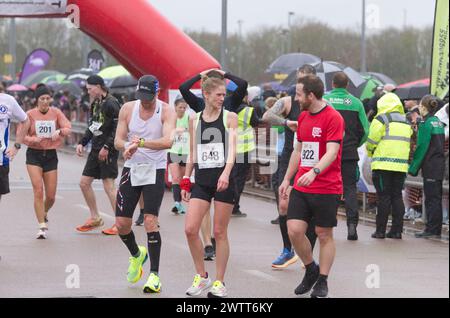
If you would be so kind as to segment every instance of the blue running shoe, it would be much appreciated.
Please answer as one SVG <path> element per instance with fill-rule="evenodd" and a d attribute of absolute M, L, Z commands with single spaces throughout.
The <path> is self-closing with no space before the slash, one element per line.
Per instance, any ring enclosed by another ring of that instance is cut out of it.
<path fill-rule="evenodd" d="M 280 256 L 272 263 L 272 268 L 278 269 L 282 269 L 287 267 L 292 264 L 293 264 L 298 261 L 298 256 L 292 251 L 288 249 L 284 248 Z"/>

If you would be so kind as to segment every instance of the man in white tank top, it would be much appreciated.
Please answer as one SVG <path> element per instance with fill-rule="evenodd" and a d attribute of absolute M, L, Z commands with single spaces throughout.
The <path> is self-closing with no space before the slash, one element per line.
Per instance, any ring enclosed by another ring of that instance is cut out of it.
<path fill-rule="evenodd" d="M 159 232 L 158 217 L 160 206 L 163 198 L 165 185 L 165 171 L 167 163 L 167 154 L 166 150 L 171 148 L 176 127 L 176 113 L 170 106 L 158 99 L 159 83 L 155 76 L 147 75 L 139 79 L 136 94 L 137 100 L 124 104 L 120 110 L 115 142 L 115 148 L 123 153 L 125 162 L 117 196 L 116 213 L 116 224 L 118 228 L 120 237 L 129 250 L 131 254 L 127 277 L 129 283 L 137 283 L 143 274 L 142 266 L 150 256 L 150 274 L 147 282 L 144 286 L 144 293 L 161 293 L 161 285 L 159 277 L 159 263 L 161 247 L 161 237 Z M 132 229 L 131 231 L 133 213 L 142 193 L 144 203 L 144 224 L 148 238 L 148 253 L 146 247 L 137 245 Z"/>

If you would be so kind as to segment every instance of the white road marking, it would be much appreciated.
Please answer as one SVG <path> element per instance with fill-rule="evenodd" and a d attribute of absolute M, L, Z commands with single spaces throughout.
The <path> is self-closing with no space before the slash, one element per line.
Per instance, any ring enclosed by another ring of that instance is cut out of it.
<path fill-rule="evenodd" d="M 244 272 L 251 275 L 256 277 L 261 278 L 268 281 L 273 282 L 279 283 L 280 281 L 280 280 L 268 274 L 262 272 L 258 270 L 244 270 Z"/>
<path fill-rule="evenodd" d="M 111 220 L 115 220 L 115 217 L 108 214 L 104 213 L 100 211 L 99 210 L 99 214 L 104 217 Z M 85 205 L 81 204 L 76 204 L 74 205 L 80 208 L 85 210 L 90 211 L 89 207 Z"/>

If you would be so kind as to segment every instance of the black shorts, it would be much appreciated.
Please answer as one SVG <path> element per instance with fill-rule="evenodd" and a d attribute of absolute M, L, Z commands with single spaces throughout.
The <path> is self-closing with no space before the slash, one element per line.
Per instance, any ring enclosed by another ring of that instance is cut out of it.
<path fill-rule="evenodd" d="M 0 195 L 8 194 L 10 192 L 9 183 L 9 166 L 2 166 L 4 165 L 0 166 Z"/>
<path fill-rule="evenodd" d="M 287 216 L 288 220 L 302 220 L 309 224 L 314 217 L 315 225 L 319 227 L 330 228 L 337 226 L 337 214 L 339 203 L 340 195 L 334 194 L 313 194 L 300 192 L 295 189 L 293 189 L 290 194 Z"/>
<path fill-rule="evenodd" d="M 165 187 L 165 169 L 158 169 L 156 176 L 156 184 L 151 185 L 139 186 L 131 186 L 130 168 L 124 167 L 121 178 L 117 195 L 116 206 L 116 217 L 132 218 L 136 207 L 139 201 L 142 192 L 143 195 L 144 203 L 144 214 L 150 214 L 158 217 L 161 204 L 163 199 Z"/>
<path fill-rule="evenodd" d="M 215 201 L 220 202 L 227 203 L 233 205 L 235 204 L 235 196 L 234 185 L 230 179 L 229 187 L 225 191 L 221 192 L 217 192 L 216 187 L 211 187 L 195 184 L 193 187 L 191 194 L 191 199 L 198 199 L 210 202 L 211 203 L 213 197 Z"/>
<path fill-rule="evenodd" d="M 28 165 L 37 166 L 43 169 L 44 173 L 52 171 L 57 170 L 58 162 L 58 158 L 56 150 L 52 149 L 53 150 L 40 150 L 36 149 L 28 148 L 26 154 L 26 164 Z"/>
<path fill-rule="evenodd" d="M 173 163 L 178 164 L 182 167 L 185 167 L 186 165 L 188 156 L 186 155 L 181 155 L 173 153 L 168 152 L 168 164 L 172 164 Z"/>
<path fill-rule="evenodd" d="M 87 160 L 85 167 L 82 174 L 84 176 L 91 177 L 95 179 L 116 179 L 118 175 L 118 157 L 119 153 L 116 151 L 112 152 L 108 157 L 107 162 L 101 161 L 97 158 L 99 153 L 95 151 L 90 153 Z"/>

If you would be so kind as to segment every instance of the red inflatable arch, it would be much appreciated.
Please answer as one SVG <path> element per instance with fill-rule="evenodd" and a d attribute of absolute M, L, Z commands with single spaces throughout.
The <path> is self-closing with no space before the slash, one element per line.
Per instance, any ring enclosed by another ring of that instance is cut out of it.
<path fill-rule="evenodd" d="M 146 0 L 134 0 L 130 1 L 116 0 L 68 0 L 68 5 L 75 4 L 80 8 L 80 29 L 98 42 L 112 55 L 131 73 L 137 77 L 147 74 L 153 74 L 159 79 L 162 92 L 162 99 L 167 100 L 167 89 L 177 89 L 182 82 L 206 69 L 220 67 L 219 63 L 202 48 L 186 35 L 175 27 L 165 18 Z M 65 16 L 42 15 L 38 17 L 63 17 Z"/>

